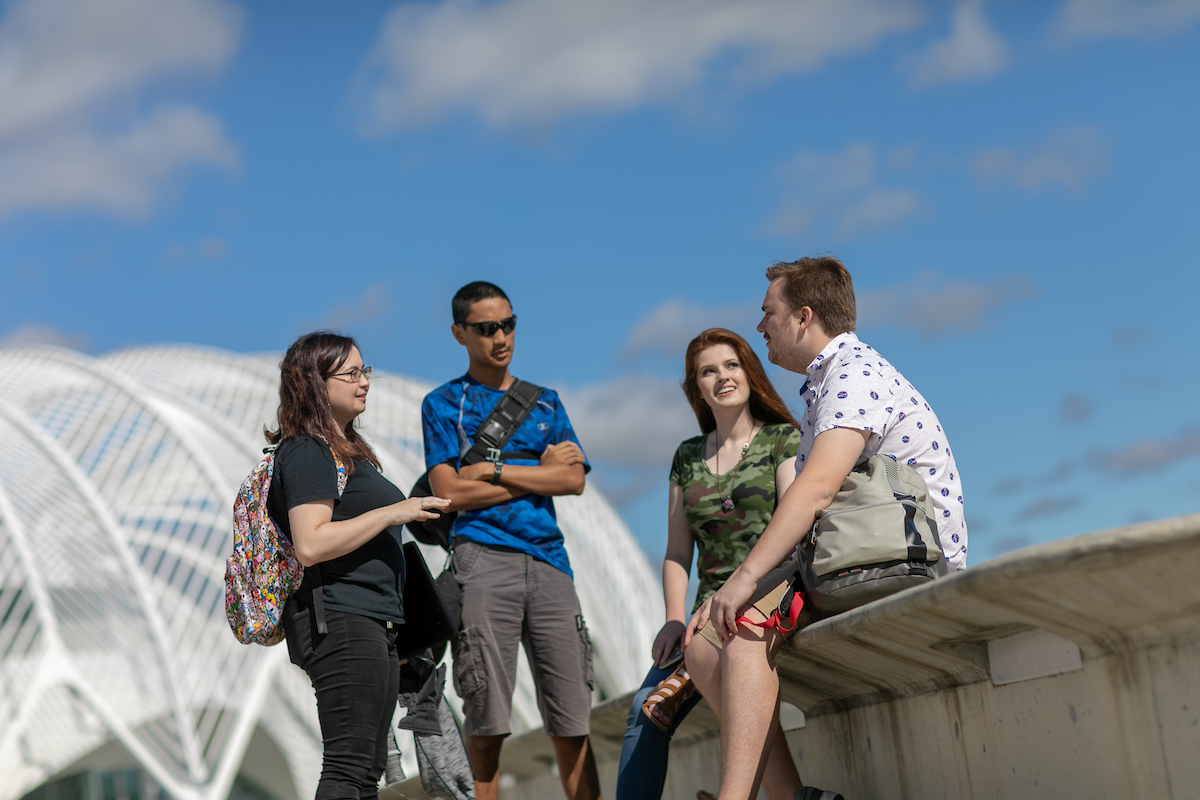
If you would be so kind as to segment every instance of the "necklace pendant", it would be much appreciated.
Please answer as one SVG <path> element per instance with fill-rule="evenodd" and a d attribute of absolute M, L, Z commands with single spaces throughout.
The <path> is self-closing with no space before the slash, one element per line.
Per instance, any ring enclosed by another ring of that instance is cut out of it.
<path fill-rule="evenodd" d="M 722 502 L 722 507 L 724 511 L 729 512 L 733 510 L 734 506 L 733 502 L 731 497 L 725 497 Z"/>

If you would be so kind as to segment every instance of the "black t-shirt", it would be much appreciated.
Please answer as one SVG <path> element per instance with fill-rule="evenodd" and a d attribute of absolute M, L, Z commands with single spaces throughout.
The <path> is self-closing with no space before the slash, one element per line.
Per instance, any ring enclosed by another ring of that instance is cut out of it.
<path fill-rule="evenodd" d="M 277 448 L 274 471 L 268 497 L 268 509 L 272 518 L 290 539 L 291 532 L 287 511 L 305 502 L 334 499 L 333 521 L 345 520 L 405 499 L 405 495 L 366 461 L 357 461 L 339 502 L 337 492 L 337 470 L 332 451 L 324 442 L 308 437 L 283 440 Z M 391 526 L 351 553 L 320 563 L 319 570 L 326 608 L 398 623 L 404 622 L 403 608 L 404 555 L 401 546 L 401 526 Z M 317 570 L 307 569 L 296 599 L 309 608 Z"/>

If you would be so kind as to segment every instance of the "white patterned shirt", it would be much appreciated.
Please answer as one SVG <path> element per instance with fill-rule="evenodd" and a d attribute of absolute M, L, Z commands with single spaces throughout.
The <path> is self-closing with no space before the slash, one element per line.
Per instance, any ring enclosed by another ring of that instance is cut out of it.
<path fill-rule="evenodd" d="M 810 453 L 816 436 L 837 426 L 871 432 L 861 460 L 877 454 L 889 455 L 917 470 L 924 477 L 937 514 L 938 536 L 951 571 L 966 568 L 967 537 L 961 480 L 945 434 L 935 413 L 923 397 L 885 358 L 851 332 L 836 336 L 807 368 L 808 381 L 800 392 L 806 406 L 800 422 L 801 443 L 796 465 L 799 473 Z"/>

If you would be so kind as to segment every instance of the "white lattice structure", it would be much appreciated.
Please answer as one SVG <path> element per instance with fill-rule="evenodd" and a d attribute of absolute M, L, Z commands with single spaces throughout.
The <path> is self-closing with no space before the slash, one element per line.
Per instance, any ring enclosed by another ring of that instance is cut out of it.
<path fill-rule="evenodd" d="M 246 647 L 235 642 L 223 618 L 223 561 L 229 550 L 231 503 L 238 485 L 261 455 L 263 424 L 273 419 L 277 401 L 277 356 L 249 357 L 211 349 L 172 346 L 129 349 L 96 359 L 57 348 L 0 349 L 0 800 L 16 799 L 49 779 L 113 757 L 132 759 L 179 800 L 224 799 L 238 773 L 270 791 L 279 800 L 311 796 L 319 773 L 320 743 L 311 688 L 304 673 L 287 663 L 286 648 Z M 595 646 L 598 695 L 614 696 L 638 685 L 647 645 L 661 617 L 661 600 L 646 558 L 607 502 L 593 489 L 556 502 Z M 377 372 L 362 425 L 392 482 L 406 489 L 423 469 L 419 407 L 428 385 Z M 523 667 L 513 710 L 517 731 L 540 725 L 528 672 Z M 440 551 L 426 551 L 433 571 L 440 569 Z"/>

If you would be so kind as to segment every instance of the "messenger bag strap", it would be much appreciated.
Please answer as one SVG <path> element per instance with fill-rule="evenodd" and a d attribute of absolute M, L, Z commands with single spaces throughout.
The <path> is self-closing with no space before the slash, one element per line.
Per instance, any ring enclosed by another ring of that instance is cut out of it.
<path fill-rule="evenodd" d="M 883 459 L 886 477 L 893 495 L 898 499 L 915 499 L 911 492 L 904 487 L 900 481 L 899 476 L 899 468 L 897 459 L 892 456 L 885 455 Z"/>
<path fill-rule="evenodd" d="M 539 386 L 515 378 L 506 393 L 499 401 L 477 431 L 473 445 L 463 458 L 461 462 L 465 465 L 486 461 L 499 461 L 502 457 L 501 450 L 513 435 L 537 402 L 542 390 Z"/>

